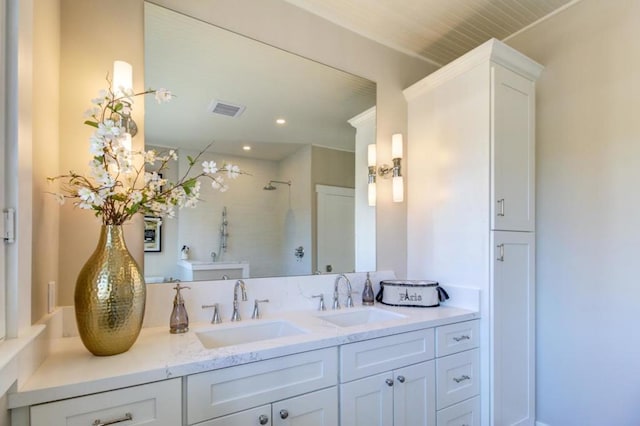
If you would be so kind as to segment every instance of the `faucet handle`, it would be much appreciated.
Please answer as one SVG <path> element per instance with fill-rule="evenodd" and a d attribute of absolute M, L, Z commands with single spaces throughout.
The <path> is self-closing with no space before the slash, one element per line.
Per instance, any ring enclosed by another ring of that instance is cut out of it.
<path fill-rule="evenodd" d="M 259 319 L 261 315 L 259 309 L 259 303 L 265 303 L 270 301 L 267 299 L 261 300 L 255 299 L 254 304 L 254 308 L 252 316 L 252 319 Z"/>
<path fill-rule="evenodd" d="M 326 311 L 326 308 L 324 300 L 324 295 L 322 294 L 318 294 L 320 295 L 313 295 L 310 297 L 314 298 L 318 298 L 320 299 L 319 302 L 318 310 L 321 311 Z"/>
<path fill-rule="evenodd" d="M 218 324 L 222 322 L 221 318 L 219 314 L 219 305 L 220 304 L 217 303 L 210 305 L 202 305 L 202 309 L 213 308 L 214 308 L 214 310 L 211 322 L 213 324 Z"/>

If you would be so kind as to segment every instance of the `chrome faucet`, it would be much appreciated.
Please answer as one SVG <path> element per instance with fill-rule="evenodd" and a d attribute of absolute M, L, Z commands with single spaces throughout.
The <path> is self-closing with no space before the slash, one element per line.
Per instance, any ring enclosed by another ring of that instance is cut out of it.
<path fill-rule="evenodd" d="M 233 312 L 232 314 L 231 321 L 240 321 L 241 317 L 238 310 L 239 306 L 238 293 L 238 288 L 240 288 L 242 296 L 242 301 L 247 301 L 246 287 L 243 280 L 237 280 L 234 286 Z"/>
<path fill-rule="evenodd" d="M 353 307 L 353 302 L 351 294 L 352 294 L 352 289 L 351 284 L 348 278 L 343 274 L 339 274 L 336 278 L 334 285 L 333 303 L 332 307 L 335 311 L 335 309 L 340 309 L 338 286 L 340 279 L 343 278 L 347 285 L 347 289 L 348 293 L 346 301 L 346 307 Z"/>

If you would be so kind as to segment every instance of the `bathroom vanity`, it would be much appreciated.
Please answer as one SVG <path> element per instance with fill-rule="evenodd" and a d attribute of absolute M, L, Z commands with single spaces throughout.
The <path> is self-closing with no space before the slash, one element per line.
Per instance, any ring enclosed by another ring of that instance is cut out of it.
<path fill-rule="evenodd" d="M 50 356 L 19 391 L 9 395 L 13 425 L 101 425 L 116 424 L 233 426 L 238 425 L 408 425 L 479 425 L 479 319 L 477 311 L 451 307 L 424 309 L 415 308 L 359 307 L 321 312 L 314 309 L 317 300 L 308 298 L 310 309 L 281 311 L 266 308 L 262 319 L 219 324 L 192 323 L 190 331 L 181 335 L 170 335 L 166 326 L 144 328 L 136 344 L 127 353 L 110 357 L 94 357 L 85 350 L 78 337 L 55 338 Z M 284 291 L 284 299 L 292 294 Z"/>

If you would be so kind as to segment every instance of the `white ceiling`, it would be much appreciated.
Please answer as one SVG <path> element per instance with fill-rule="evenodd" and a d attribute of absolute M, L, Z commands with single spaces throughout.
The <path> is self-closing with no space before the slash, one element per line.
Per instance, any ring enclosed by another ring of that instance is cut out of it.
<path fill-rule="evenodd" d="M 493 37 L 501 40 L 577 0 L 284 0 L 290 3 L 371 39 L 400 51 L 421 57 L 441 67 Z"/>

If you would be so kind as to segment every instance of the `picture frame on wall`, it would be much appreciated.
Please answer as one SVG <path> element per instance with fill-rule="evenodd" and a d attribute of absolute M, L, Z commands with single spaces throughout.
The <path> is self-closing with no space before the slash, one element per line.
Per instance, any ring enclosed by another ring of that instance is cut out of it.
<path fill-rule="evenodd" d="M 144 216 L 144 252 L 161 252 L 162 248 L 161 241 L 161 232 L 162 222 L 160 217 L 148 216 Z"/>

